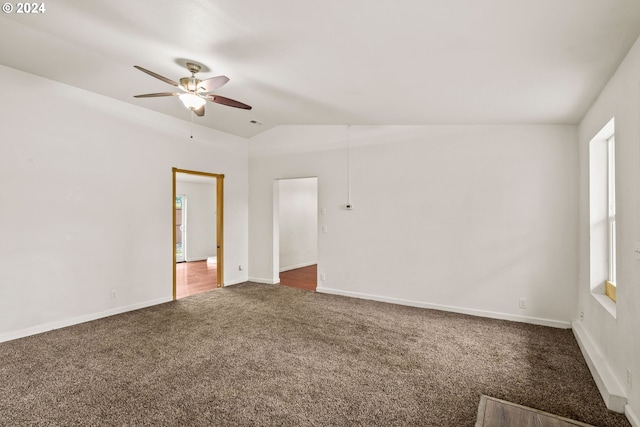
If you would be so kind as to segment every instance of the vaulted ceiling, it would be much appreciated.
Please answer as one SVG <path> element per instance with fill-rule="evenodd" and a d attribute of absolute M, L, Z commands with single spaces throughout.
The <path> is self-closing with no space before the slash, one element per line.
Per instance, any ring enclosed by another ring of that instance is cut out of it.
<path fill-rule="evenodd" d="M 247 138 L 281 124 L 331 124 L 390 125 L 449 124 L 577 124 L 640 34 L 640 0 L 547 0 L 525 1 L 503 0 L 163 0 L 94 0 L 90 1 L 58 0 L 44 3 L 45 13 L 33 14 L 3 13 L 0 17 L 0 64 L 4 65 L 187 120 L 193 119 L 176 97 L 136 99 L 135 94 L 172 91 L 176 88 L 135 69 L 136 64 L 176 81 L 189 74 L 184 65 L 188 60 L 204 65 L 199 78 L 226 75 L 231 81 L 214 93 L 249 104 L 254 108 L 249 111 L 208 103 L 205 116 L 194 119 L 202 125 Z"/>

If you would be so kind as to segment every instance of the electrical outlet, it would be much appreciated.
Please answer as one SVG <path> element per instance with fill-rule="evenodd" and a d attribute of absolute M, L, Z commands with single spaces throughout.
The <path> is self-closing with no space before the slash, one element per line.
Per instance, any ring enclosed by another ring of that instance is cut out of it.
<path fill-rule="evenodd" d="M 116 290 L 112 290 L 111 293 L 111 299 L 113 300 L 117 299 L 117 295 Z"/>
<path fill-rule="evenodd" d="M 326 277 L 325 273 L 320 273 L 320 280 L 322 281 L 326 281 Z"/>
<path fill-rule="evenodd" d="M 526 309 L 526 299 L 524 298 L 520 298 L 519 301 L 519 308 L 522 309 Z"/>
<path fill-rule="evenodd" d="M 630 368 L 627 368 L 627 384 L 630 389 L 632 388 L 632 373 Z"/>

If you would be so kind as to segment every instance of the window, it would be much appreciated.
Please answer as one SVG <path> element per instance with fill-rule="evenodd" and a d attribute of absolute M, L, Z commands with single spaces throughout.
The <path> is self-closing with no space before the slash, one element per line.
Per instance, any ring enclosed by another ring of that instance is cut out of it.
<path fill-rule="evenodd" d="M 616 227 L 615 151 L 614 119 L 612 119 L 594 136 L 589 145 L 589 198 L 590 232 L 589 240 L 590 248 L 590 287 L 592 295 L 615 317 L 616 311 Z"/>
<path fill-rule="evenodd" d="M 611 135 L 607 140 L 607 193 L 608 215 L 608 279 L 605 285 L 605 294 L 614 301 L 616 301 L 616 214 L 615 191 L 615 135 Z"/>

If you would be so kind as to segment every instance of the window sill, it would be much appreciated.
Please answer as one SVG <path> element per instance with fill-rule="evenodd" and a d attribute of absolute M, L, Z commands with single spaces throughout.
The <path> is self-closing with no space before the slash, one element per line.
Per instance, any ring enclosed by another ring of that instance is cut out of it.
<path fill-rule="evenodd" d="M 617 317 L 616 303 L 612 300 L 606 295 L 604 294 L 592 293 L 592 295 L 602 306 L 615 320 Z"/>

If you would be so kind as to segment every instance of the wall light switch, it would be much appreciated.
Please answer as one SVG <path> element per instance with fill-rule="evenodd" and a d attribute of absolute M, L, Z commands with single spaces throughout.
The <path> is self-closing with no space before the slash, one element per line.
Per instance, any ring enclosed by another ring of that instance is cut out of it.
<path fill-rule="evenodd" d="M 322 232 L 324 233 L 328 233 L 328 227 L 325 225 L 323 225 L 322 228 Z"/>

